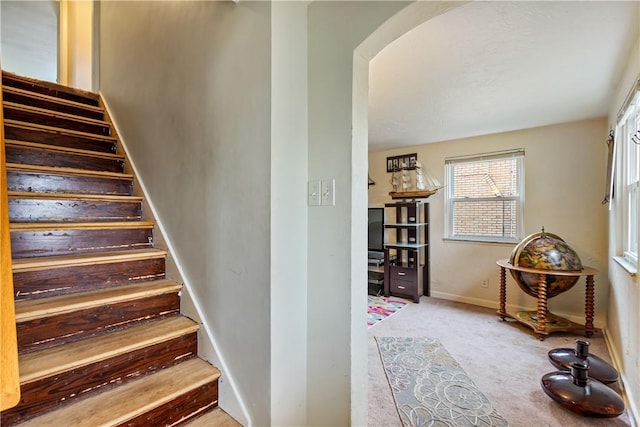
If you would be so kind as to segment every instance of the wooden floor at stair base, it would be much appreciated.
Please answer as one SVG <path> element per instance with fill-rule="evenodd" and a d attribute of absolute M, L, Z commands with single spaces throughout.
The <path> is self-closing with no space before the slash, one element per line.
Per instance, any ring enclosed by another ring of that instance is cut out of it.
<path fill-rule="evenodd" d="M 146 426 L 152 425 L 154 419 L 162 419 L 164 423 L 168 421 L 175 423 L 195 412 L 201 402 L 211 399 L 212 405 L 217 405 L 217 380 L 220 372 L 202 359 L 191 359 L 143 378 L 77 402 L 23 423 L 21 427 L 63 426 L 70 427 L 135 425 Z"/>
<path fill-rule="evenodd" d="M 243 426 L 219 407 L 206 412 L 191 421 L 189 421 L 182 426 L 184 427 L 241 427 Z"/>

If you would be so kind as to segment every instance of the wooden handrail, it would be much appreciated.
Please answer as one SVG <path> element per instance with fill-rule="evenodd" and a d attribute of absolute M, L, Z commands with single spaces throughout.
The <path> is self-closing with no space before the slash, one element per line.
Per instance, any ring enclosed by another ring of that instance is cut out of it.
<path fill-rule="evenodd" d="M 16 331 L 15 310 L 9 223 L 8 202 L 8 189 L 7 185 L 4 130 L 4 121 L 2 103 L 2 83 L 0 78 L 0 411 L 16 406 L 20 398 L 20 390 Z"/>

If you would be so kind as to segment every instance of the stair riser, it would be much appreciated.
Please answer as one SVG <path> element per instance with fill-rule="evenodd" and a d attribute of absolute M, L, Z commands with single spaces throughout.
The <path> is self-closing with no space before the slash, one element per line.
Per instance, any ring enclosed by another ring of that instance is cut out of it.
<path fill-rule="evenodd" d="M 204 385 L 188 393 L 182 395 L 170 402 L 157 408 L 151 410 L 140 416 L 118 425 L 121 426 L 134 427 L 138 426 L 142 427 L 166 425 L 171 425 L 179 421 L 184 418 L 183 422 L 187 422 L 189 416 L 196 413 L 203 408 L 213 408 L 217 406 L 218 386 L 218 382 L 215 381 Z"/>
<path fill-rule="evenodd" d="M 151 248 L 152 229 L 142 228 L 140 229 L 74 230 L 17 231 L 12 231 L 11 236 L 11 251 L 14 258 L 25 258 L 43 256 L 66 255 L 77 253 L 89 253 L 116 250 Z"/>
<path fill-rule="evenodd" d="M 33 271 L 17 272 L 13 275 L 16 300 L 41 298 L 90 290 L 108 288 L 120 285 L 137 283 L 138 282 L 165 278 L 165 258 L 160 258 L 149 259 L 103 264 L 98 264 L 58 268 L 51 268 Z"/>
<path fill-rule="evenodd" d="M 193 333 L 162 343 L 151 346 L 102 361 L 71 371 L 63 373 L 26 384 L 21 386 L 21 400 L 18 406 L 2 413 L 0 425 L 12 425 L 38 415 L 56 407 L 71 402 L 75 399 L 87 396 L 87 392 L 94 392 L 108 390 L 118 385 L 165 368 L 192 357 L 197 353 L 197 335 Z"/>
<path fill-rule="evenodd" d="M 80 169 L 96 171 L 115 172 L 120 173 L 124 172 L 124 161 L 117 159 L 105 158 L 73 153 L 51 151 L 28 147 L 6 145 L 6 158 L 8 163 L 27 164 L 32 165 L 75 168 Z"/>
<path fill-rule="evenodd" d="M 77 135 L 70 135 L 47 131 L 39 129 L 31 129 L 10 124 L 5 124 L 5 138 L 14 140 L 46 144 L 63 147 L 88 150 L 104 153 L 115 153 L 116 149 L 116 145 L 113 141 L 105 140 L 98 138 L 89 138 Z"/>
<path fill-rule="evenodd" d="M 33 92 L 47 95 L 82 103 L 87 105 L 98 106 L 99 104 L 97 98 L 90 96 L 89 97 L 78 94 L 70 90 L 64 90 L 61 88 L 57 88 L 52 85 L 48 87 L 43 85 L 35 85 L 31 82 L 18 76 L 13 76 L 9 74 L 3 74 L 3 86 L 8 86 Z"/>
<path fill-rule="evenodd" d="M 132 180 L 127 179 L 100 177 L 89 177 L 69 175 L 40 173 L 16 171 L 7 171 L 7 179 L 8 191 L 47 193 L 69 193 L 92 194 L 125 195 L 131 195 L 133 190 L 133 185 Z"/>
<path fill-rule="evenodd" d="M 19 353 L 22 354 L 76 341 L 98 334 L 133 325 L 141 321 L 158 318 L 169 315 L 178 314 L 180 307 L 180 299 L 177 293 L 165 294 L 157 296 L 101 306 L 24 322 L 17 323 Z"/>
<path fill-rule="evenodd" d="M 11 222 L 87 222 L 130 221 L 141 220 L 141 202 L 100 201 L 96 200 L 77 200 L 55 199 L 9 198 L 9 214 Z"/>
<path fill-rule="evenodd" d="M 50 110 L 84 117 L 99 120 L 104 120 L 104 112 L 91 109 L 82 108 L 82 106 L 78 106 L 62 104 L 49 100 L 38 98 L 20 93 L 16 93 L 9 91 L 3 91 L 3 100 L 6 102 L 11 102 Z"/>
<path fill-rule="evenodd" d="M 86 122 L 70 118 L 60 117 L 50 114 L 41 113 L 36 111 L 28 111 L 20 109 L 10 105 L 4 104 L 4 115 L 5 119 L 22 121 L 37 124 L 61 128 L 74 131 L 85 132 L 103 136 L 109 136 L 111 132 L 110 126 Z"/>

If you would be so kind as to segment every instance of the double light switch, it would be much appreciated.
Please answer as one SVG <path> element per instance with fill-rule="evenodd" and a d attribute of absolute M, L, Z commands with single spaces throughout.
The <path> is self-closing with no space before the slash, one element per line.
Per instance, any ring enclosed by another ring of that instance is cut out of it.
<path fill-rule="evenodd" d="M 335 179 L 326 179 L 324 180 L 310 180 L 308 183 L 308 206 L 335 206 Z"/>

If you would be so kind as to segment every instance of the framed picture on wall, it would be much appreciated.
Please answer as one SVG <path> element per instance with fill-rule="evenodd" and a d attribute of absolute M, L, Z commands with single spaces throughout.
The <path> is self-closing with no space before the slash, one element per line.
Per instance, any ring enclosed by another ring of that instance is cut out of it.
<path fill-rule="evenodd" d="M 406 154 L 404 155 L 387 157 L 387 172 L 389 173 L 403 169 L 403 165 L 405 165 L 404 170 L 411 170 L 415 169 L 416 165 L 417 157 L 417 153 L 412 153 L 410 154 Z"/>

